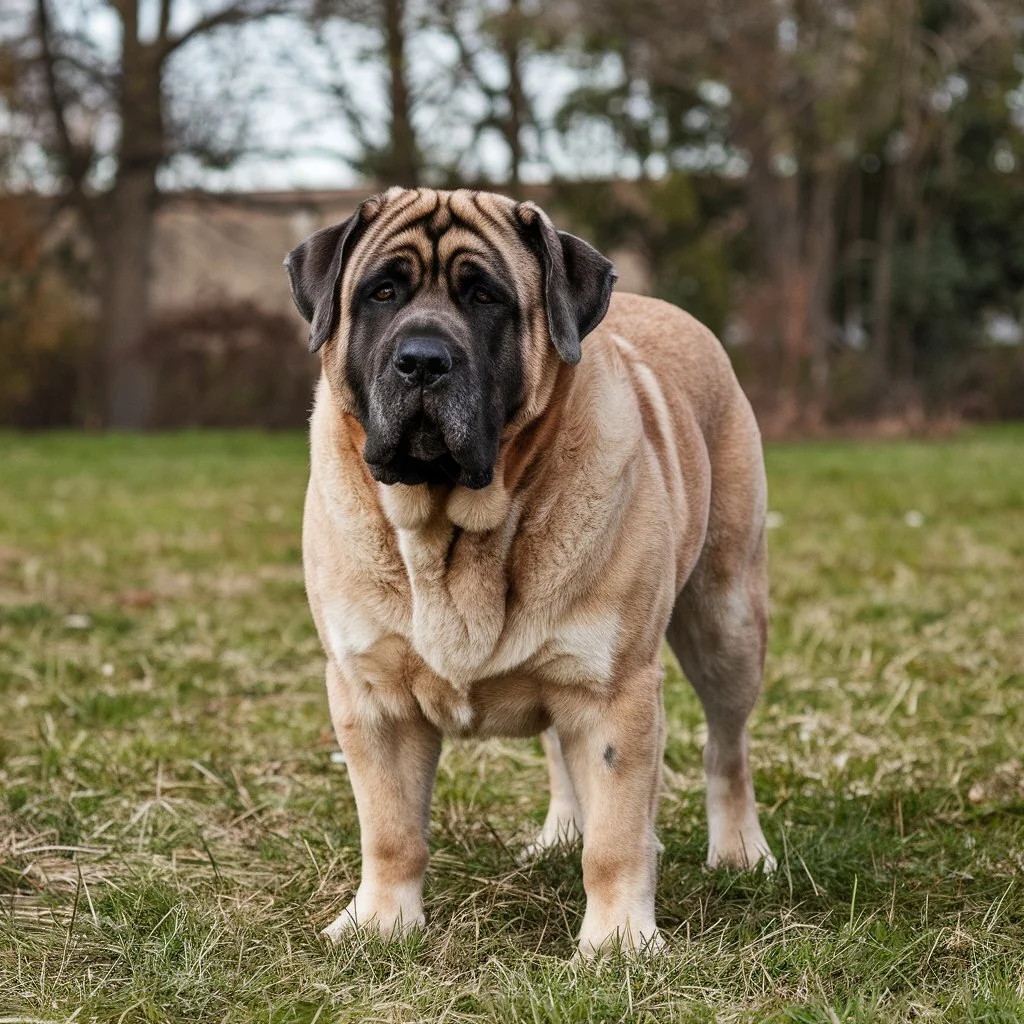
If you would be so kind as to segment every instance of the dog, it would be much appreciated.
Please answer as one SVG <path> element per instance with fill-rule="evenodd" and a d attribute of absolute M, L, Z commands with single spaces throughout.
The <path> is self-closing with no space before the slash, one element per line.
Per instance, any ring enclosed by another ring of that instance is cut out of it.
<path fill-rule="evenodd" d="M 368 198 L 348 220 L 310 235 L 285 260 L 295 305 L 310 327 L 310 349 L 323 360 L 311 420 L 311 470 L 304 512 L 303 557 L 309 603 L 325 653 L 329 709 L 348 767 L 361 827 L 362 877 L 353 899 L 323 935 L 335 942 L 357 927 L 398 936 L 422 925 L 430 804 L 442 737 L 541 736 L 550 772 L 551 804 L 533 852 L 580 833 L 586 906 L 578 942 L 583 957 L 605 949 L 656 950 L 664 943 L 654 920 L 658 843 L 654 828 L 664 744 L 662 637 L 666 638 L 703 704 L 709 730 L 705 752 L 710 867 L 769 868 L 775 864 L 759 823 L 748 758 L 747 720 L 760 691 L 767 634 L 766 485 L 759 430 L 723 349 L 712 333 L 684 312 L 655 298 L 615 293 L 613 265 L 585 241 L 557 229 L 539 206 L 484 192 L 394 188 Z"/>

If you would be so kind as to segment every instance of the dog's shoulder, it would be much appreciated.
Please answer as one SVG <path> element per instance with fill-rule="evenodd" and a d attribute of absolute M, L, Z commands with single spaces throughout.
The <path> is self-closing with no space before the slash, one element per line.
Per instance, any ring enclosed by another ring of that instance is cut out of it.
<path fill-rule="evenodd" d="M 593 337 L 594 347 L 605 350 L 614 349 L 648 386 L 645 390 L 660 392 L 677 426 L 682 428 L 691 417 L 706 440 L 711 438 L 722 421 L 730 419 L 735 413 L 746 414 L 748 404 L 723 345 L 710 329 L 683 309 L 660 299 L 627 293 L 615 293 L 606 316 Z"/>

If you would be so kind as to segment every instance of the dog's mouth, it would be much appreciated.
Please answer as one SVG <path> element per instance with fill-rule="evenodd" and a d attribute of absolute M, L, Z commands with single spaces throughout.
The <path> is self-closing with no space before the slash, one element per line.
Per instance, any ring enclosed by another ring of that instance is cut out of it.
<path fill-rule="evenodd" d="M 480 469 L 462 465 L 449 448 L 439 427 L 425 415 L 418 415 L 403 431 L 397 444 L 384 450 L 368 442 L 364 451 L 364 457 L 374 479 L 386 485 L 401 484 L 413 486 L 423 484 L 449 486 L 461 485 L 473 489 L 480 489 L 489 485 L 494 477 L 492 468 Z"/>
<path fill-rule="evenodd" d="M 398 454 L 406 455 L 418 461 L 430 463 L 451 454 L 447 444 L 439 427 L 422 412 L 404 430 L 398 448 Z"/>
<path fill-rule="evenodd" d="M 494 470 L 470 471 L 461 466 L 449 452 L 434 459 L 424 460 L 408 454 L 398 454 L 387 462 L 366 462 L 375 480 L 385 485 L 402 484 L 412 486 L 423 484 L 449 486 L 461 485 L 471 489 L 482 489 L 492 482 Z"/>

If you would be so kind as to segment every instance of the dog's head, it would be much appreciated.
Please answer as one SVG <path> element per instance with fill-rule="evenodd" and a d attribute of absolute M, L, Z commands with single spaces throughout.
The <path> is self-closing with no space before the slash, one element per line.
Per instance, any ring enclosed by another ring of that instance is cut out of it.
<path fill-rule="evenodd" d="M 611 263 L 584 241 L 556 229 L 538 207 L 489 193 L 395 188 L 370 198 L 346 222 L 317 231 L 285 258 L 296 307 L 311 326 L 310 348 L 321 353 L 333 391 L 366 430 L 365 459 L 374 478 L 385 484 L 457 484 L 480 489 L 491 482 L 503 429 L 528 402 L 551 361 L 579 362 L 582 340 L 605 316 L 615 275 Z"/>

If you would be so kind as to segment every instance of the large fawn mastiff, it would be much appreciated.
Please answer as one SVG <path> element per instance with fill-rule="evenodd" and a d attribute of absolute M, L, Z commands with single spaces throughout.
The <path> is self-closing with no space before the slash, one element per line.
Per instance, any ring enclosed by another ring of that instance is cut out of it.
<path fill-rule="evenodd" d="M 710 866 L 774 864 L 756 813 L 745 724 L 759 693 L 766 643 L 766 486 L 758 427 L 723 350 L 712 334 L 680 309 L 650 298 L 613 293 L 614 267 L 587 243 L 556 228 L 536 205 L 482 192 L 392 189 L 367 199 L 346 222 L 317 231 L 286 258 L 292 291 L 323 365 L 311 421 L 311 472 L 305 508 L 303 547 L 308 598 L 327 660 L 326 680 L 332 719 L 347 762 L 361 826 L 362 877 L 354 898 L 324 934 L 333 940 L 358 927 L 395 935 L 420 926 L 432 788 L 443 736 L 542 736 L 553 792 L 537 849 L 582 830 L 586 908 L 578 943 L 585 956 L 614 943 L 635 950 L 661 945 L 655 919 L 657 841 L 654 830 L 664 739 L 661 640 L 666 637 L 703 704 L 709 726 L 705 760 Z"/>

